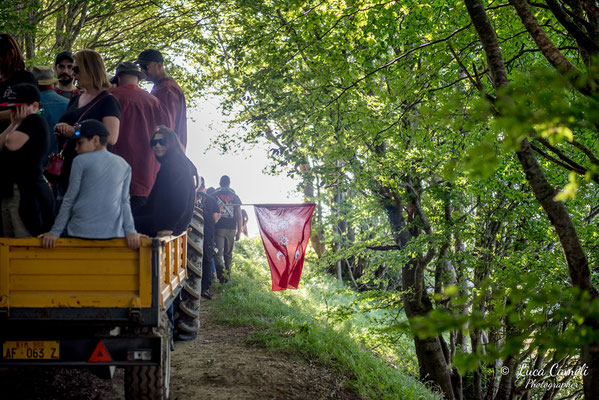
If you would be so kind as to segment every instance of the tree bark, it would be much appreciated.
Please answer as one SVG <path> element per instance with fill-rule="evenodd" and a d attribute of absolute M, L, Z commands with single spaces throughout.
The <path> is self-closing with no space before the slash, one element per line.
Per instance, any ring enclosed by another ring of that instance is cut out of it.
<path fill-rule="evenodd" d="M 299 168 L 303 181 L 303 188 L 304 198 L 308 201 L 313 201 L 315 197 L 314 188 L 313 177 L 308 172 L 311 166 L 307 165 L 301 165 Z M 312 246 L 318 257 L 321 258 L 324 250 L 321 230 L 317 231 L 314 231 L 311 233 L 310 240 Z M 320 225 L 321 221 L 320 204 L 320 199 L 318 197 L 318 211 L 316 217 L 316 219 Z"/>
<path fill-rule="evenodd" d="M 563 55 L 547 35 L 532 12 L 526 0 L 509 0 L 510 4 L 514 7 L 524 26 L 541 51 L 545 58 L 559 71 L 563 73 L 575 72 L 578 73 L 578 69 Z"/>
<path fill-rule="evenodd" d="M 444 394 L 445 398 L 451 400 L 455 398 L 450 372 L 442 344 L 437 337 L 421 339 L 416 336 L 414 342 L 419 365 L 420 379 L 424 381 L 431 381 L 438 385 Z M 434 308 L 424 289 L 417 286 L 423 286 L 423 280 L 418 278 L 418 274 L 423 274 L 422 256 L 415 256 L 402 270 L 402 278 L 404 294 L 402 296 L 405 312 L 408 319 L 426 316 Z M 383 188 L 378 192 L 383 196 L 382 204 L 386 211 L 394 238 L 398 247 L 403 248 L 412 240 L 412 234 L 407 228 L 406 221 L 403 215 L 403 202 L 399 194 L 387 188 Z"/>
<path fill-rule="evenodd" d="M 502 365 L 507 368 L 507 373 L 502 374 L 499 386 L 498 391 L 494 399 L 497 400 L 509 400 L 513 398 L 512 394 L 514 386 L 517 365 L 518 365 L 517 357 L 509 355 L 506 359 Z"/>
<path fill-rule="evenodd" d="M 517 154 L 528 181 L 532 188 L 536 198 L 542 206 L 557 234 L 561 244 L 569 270 L 569 274 L 573 284 L 585 291 L 589 291 L 594 298 L 599 294 L 592 285 L 590 277 L 590 271 L 587 258 L 569 214 L 562 202 L 554 201 L 555 191 L 549 183 L 536 158 L 528 140 L 524 139 Z M 465 0 L 466 7 L 484 49 L 496 89 L 500 89 L 508 85 L 507 73 L 495 31 L 488 19 L 481 0 Z M 589 374 L 583 378 L 585 398 L 590 399 L 599 399 L 599 385 L 591 383 L 599 381 L 599 344 L 585 345 L 581 350 L 581 361 L 587 365 Z M 543 49 L 547 50 L 549 45 L 543 42 L 542 37 L 544 33 L 527 27 L 536 42 L 540 37 Z M 524 11 L 523 6 L 529 7 L 520 0 L 510 0 L 510 3 Z M 556 68 L 563 70 L 569 68 L 567 62 L 556 60 Z M 593 329 L 597 328 L 597 321 L 586 321 L 587 325 Z M 525 12 L 521 18 L 526 17 L 525 26 L 531 22 Z"/>

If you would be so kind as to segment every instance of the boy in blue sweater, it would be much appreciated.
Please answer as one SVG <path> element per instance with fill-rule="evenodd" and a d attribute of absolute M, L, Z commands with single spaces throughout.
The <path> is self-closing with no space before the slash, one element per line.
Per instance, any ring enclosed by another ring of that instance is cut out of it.
<path fill-rule="evenodd" d="M 140 235 L 136 232 L 129 201 L 129 188 L 131 177 L 131 168 L 124 159 L 107 151 L 106 147 L 108 132 L 102 123 L 96 120 L 88 119 L 76 126 L 76 135 L 78 156 L 74 159 L 68 187 L 58 215 L 50 232 L 40 235 L 44 248 L 53 247 L 65 228 L 67 236 L 91 239 L 106 239 L 126 236 L 128 246 L 136 250 L 140 244 Z"/>

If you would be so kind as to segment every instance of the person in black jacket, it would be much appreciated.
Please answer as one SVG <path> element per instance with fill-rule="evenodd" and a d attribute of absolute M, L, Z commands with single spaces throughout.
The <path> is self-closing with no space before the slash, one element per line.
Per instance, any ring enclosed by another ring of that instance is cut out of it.
<path fill-rule="evenodd" d="M 5 168 L 0 178 L 0 196 L 1 200 L 3 236 L 10 237 L 26 237 L 37 236 L 50 228 L 54 221 L 54 198 L 47 182 L 42 175 L 42 166 L 46 157 L 49 141 L 49 130 L 44 118 L 37 114 L 40 103 L 40 93 L 37 86 L 25 83 L 15 85 L 6 90 L 4 98 L 0 106 L 7 107 L 11 110 L 11 123 L 0 135 L 0 162 Z"/>
<path fill-rule="evenodd" d="M 153 152 L 161 166 L 157 174 L 156 179 L 145 205 L 133 210 L 135 225 L 138 232 L 153 237 L 171 234 L 178 235 L 184 232 L 190 224 L 193 213 L 198 177 L 196 168 L 184 153 L 183 147 L 174 131 L 164 126 L 159 126 L 154 133 L 150 142 Z"/>

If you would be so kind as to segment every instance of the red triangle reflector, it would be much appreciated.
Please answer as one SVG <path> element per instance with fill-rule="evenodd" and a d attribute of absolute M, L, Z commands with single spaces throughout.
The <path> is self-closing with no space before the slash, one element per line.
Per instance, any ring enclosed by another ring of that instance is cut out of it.
<path fill-rule="evenodd" d="M 100 340 L 97 345 L 95 349 L 89 359 L 88 362 L 109 362 L 113 361 L 112 358 L 109 353 L 102 341 Z"/>

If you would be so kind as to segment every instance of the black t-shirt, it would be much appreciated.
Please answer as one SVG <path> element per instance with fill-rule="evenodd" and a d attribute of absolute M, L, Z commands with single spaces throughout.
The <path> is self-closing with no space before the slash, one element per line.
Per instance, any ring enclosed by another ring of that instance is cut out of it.
<path fill-rule="evenodd" d="M 204 242 L 205 244 L 210 241 L 213 241 L 215 230 L 214 213 L 220 213 L 220 208 L 217 199 L 213 196 L 205 193 L 201 192 L 197 194 L 202 203 L 204 219 Z"/>
<path fill-rule="evenodd" d="M 236 229 L 237 225 L 237 213 L 239 212 L 239 208 L 234 205 L 241 205 L 242 203 L 240 199 L 231 188 L 219 188 L 214 195 L 217 199 L 221 208 L 221 217 L 216 225 L 216 229 Z"/>
<path fill-rule="evenodd" d="M 33 74 L 25 70 L 17 71 L 17 72 L 7 80 L 3 82 L 0 82 L 0 101 L 4 98 L 5 92 L 8 88 L 17 84 L 24 83 L 29 83 L 34 85 L 37 87 L 38 82 L 37 81 Z M 0 121 L 0 134 L 10 125 L 10 119 L 5 121 Z M 0 111 L 4 111 L 10 108 L 5 106 L 0 107 Z"/>
<path fill-rule="evenodd" d="M 11 165 L 14 169 L 15 179 L 17 183 L 25 180 L 36 179 L 42 174 L 44 161 L 48 150 L 50 135 L 48 126 L 43 117 L 37 114 L 31 114 L 26 117 L 16 129 L 16 130 L 29 136 L 29 140 L 18 150 L 10 152 Z"/>
<path fill-rule="evenodd" d="M 77 107 L 79 96 L 73 97 L 70 101 L 65 112 L 58 121 L 63 122 L 73 126 L 78 122 L 89 119 L 95 119 L 101 122 L 104 117 L 113 116 L 120 119 L 121 113 L 120 105 L 116 97 L 105 91 L 104 90 L 91 101 L 83 107 Z M 75 148 L 76 144 L 75 140 L 70 140 L 59 135 L 59 148 L 62 149 L 66 141 L 67 143 L 63 153 L 64 159 L 61 175 L 59 183 L 63 188 L 67 189 L 73 159 L 77 154 Z"/>

